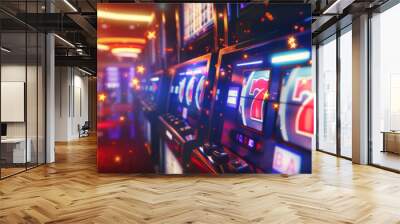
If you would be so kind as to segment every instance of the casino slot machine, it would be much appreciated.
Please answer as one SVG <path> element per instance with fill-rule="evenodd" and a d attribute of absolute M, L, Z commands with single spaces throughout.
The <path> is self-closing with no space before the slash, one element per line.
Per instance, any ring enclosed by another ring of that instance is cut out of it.
<path fill-rule="evenodd" d="M 311 148 L 314 124 L 314 96 L 312 90 L 311 65 L 311 31 L 304 28 L 310 14 L 305 7 L 294 12 L 299 16 L 293 24 L 288 27 L 294 28 L 288 32 L 274 33 L 274 37 L 266 36 L 266 39 L 257 39 L 241 43 L 237 33 L 231 39 L 235 44 L 220 51 L 218 60 L 216 85 L 213 90 L 214 99 L 211 109 L 211 123 L 208 141 L 192 150 L 188 167 L 193 172 L 224 173 L 282 173 L 286 174 L 311 173 Z M 276 20 L 286 12 L 284 7 L 278 7 L 264 6 L 276 15 L 261 12 L 272 20 L 269 28 L 273 31 L 272 17 Z M 243 21 L 237 20 L 238 24 L 242 24 L 247 29 Z M 253 29 L 257 28 L 256 24 L 253 20 Z M 247 31 L 242 35 L 249 35 Z M 250 7 L 244 4 L 243 8 Z"/>
<path fill-rule="evenodd" d="M 210 53 L 175 66 L 170 69 L 172 80 L 169 90 L 168 105 L 167 113 L 159 116 L 159 121 L 160 149 L 161 156 L 160 163 L 160 167 L 163 173 L 170 174 L 179 174 L 186 173 L 191 151 L 204 140 L 207 135 L 207 130 L 209 129 L 210 111 L 210 92 L 214 83 L 216 55 Z"/>
<path fill-rule="evenodd" d="M 140 128 L 144 136 L 144 146 L 148 153 L 151 157 L 154 164 L 158 164 L 159 158 L 158 118 L 159 115 L 164 113 L 166 104 L 168 89 L 170 82 L 169 76 L 165 75 L 164 70 L 160 70 L 145 79 L 141 81 L 141 93 L 139 99 L 140 106 L 139 117 Z"/>

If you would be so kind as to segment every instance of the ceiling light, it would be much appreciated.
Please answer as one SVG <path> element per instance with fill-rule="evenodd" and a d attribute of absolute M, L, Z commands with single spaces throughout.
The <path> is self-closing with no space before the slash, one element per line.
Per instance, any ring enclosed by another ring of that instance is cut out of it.
<path fill-rule="evenodd" d="M 139 57 L 138 56 L 138 54 L 136 53 L 124 52 L 120 52 L 122 53 L 114 53 L 115 56 L 120 57 L 135 58 Z"/>
<path fill-rule="evenodd" d="M 129 14 L 119 13 L 115 12 L 111 12 L 100 10 L 97 11 L 98 18 L 106 19 L 123 21 L 144 22 L 151 23 L 153 20 L 154 16 L 153 14 L 149 15 Z"/>
<path fill-rule="evenodd" d="M 107 45 L 101 44 L 97 44 L 97 50 L 103 51 L 107 51 L 111 48 Z"/>
<path fill-rule="evenodd" d="M 6 48 L 2 47 L 1 46 L 0 50 L 4 52 L 9 53 L 12 51 Z"/>
<path fill-rule="evenodd" d="M 75 45 L 74 45 L 70 42 L 60 36 L 56 34 L 53 35 L 58 38 L 60 40 L 69 46 L 73 48 L 75 48 Z"/>
<path fill-rule="evenodd" d="M 110 51 L 115 54 L 118 53 L 126 53 L 124 52 L 131 53 L 137 53 L 135 54 L 141 53 L 141 49 L 137 48 L 114 48 Z"/>
<path fill-rule="evenodd" d="M 139 38 L 125 37 L 103 37 L 105 38 L 100 38 L 98 39 L 98 43 L 104 44 L 117 43 L 131 44 L 132 43 L 141 44 L 145 44 L 146 42 L 147 41 L 143 38 Z"/>
<path fill-rule="evenodd" d="M 68 0 L 63 0 L 65 4 L 67 4 L 69 7 L 70 8 L 75 12 L 79 12 L 78 11 Z"/>
<path fill-rule="evenodd" d="M 113 48 L 111 51 L 114 55 L 118 57 L 122 57 L 137 58 L 139 53 L 141 52 L 141 49 L 137 48 Z"/>

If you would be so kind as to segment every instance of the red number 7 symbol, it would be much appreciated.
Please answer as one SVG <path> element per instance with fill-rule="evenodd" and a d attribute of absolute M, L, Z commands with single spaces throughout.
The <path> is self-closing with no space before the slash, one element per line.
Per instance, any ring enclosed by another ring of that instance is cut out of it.
<path fill-rule="evenodd" d="M 307 97 L 302 104 L 299 109 L 296 115 L 295 126 L 296 133 L 305 136 L 309 137 L 313 137 L 314 131 L 314 97 L 312 91 L 312 79 L 310 78 L 304 79 L 306 78 L 299 78 L 296 83 L 293 96 L 293 100 L 301 102 L 303 97 L 307 95 Z"/>
<path fill-rule="evenodd" d="M 255 95 L 255 96 L 252 101 L 250 109 L 250 119 L 263 122 L 263 116 L 264 96 L 265 94 L 268 89 L 269 83 L 269 79 L 260 78 L 252 80 L 251 86 L 250 88 L 249 95 Z"/>

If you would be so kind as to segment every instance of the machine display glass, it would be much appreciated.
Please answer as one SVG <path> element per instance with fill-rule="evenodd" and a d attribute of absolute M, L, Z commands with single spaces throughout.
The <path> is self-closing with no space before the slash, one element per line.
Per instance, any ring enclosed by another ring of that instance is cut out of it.
<path fill-rule="evenodd" d="M 249 128 L 259 131 L 262 131 L 264 116 L 264 110 L 265 100 L 269 93 L 268 93 L 270 74 L 270 70 L 261 70 L 257 71 L 245 71 L 245 78 L 243 79 L 242 88 L 240 99 L 240 103 L 239 112 L 241 119 L 242 125 Z"/>
<path fill-rule="evenodd" d="M 208 72 L 208 68 L 207 66 L 208 60 L 204 60 L 196 63 L 183 66 L 176 70 L 176 72 L 171 89 L 176 91 L 171 91 L 170 108 L 170 112 L 180 115 L 185 118 L 188 118 L 194 120 L 199 119 L 201 111 L 204 98 L 204 89 L 207 81 Z"/>
<path fill-rule="evenodd" d="M 309 150 L 314 132 L 314 95 L 312 91 L 312 82 L 311 69 L 310 65 L 305 67 L 294 67 L 283 72 L 283 73 L 280 97 L 280 102 L 278 114 L 277 125 L 278 136 L 284 141 L 296 145 L 297 145 Z"/>
<path fill-rule="evenodd" d="M 247 68 L 245 69 L 237 69 L 237 71 L 233 73 L 228 85 L 228 90 L 226 100 L 226 107 L 224 114 L 223 131 L 221 140 L 221 144 L 231 147 L 233 141 L 251 151 L 255 151 L 257 146 L 257 136 L 262 136 L 264 119 L 267 101 L 266 100 L 269 94 L 269 86 L 271 70 L 266 68 L 261 68 L 253 69 Z"/>

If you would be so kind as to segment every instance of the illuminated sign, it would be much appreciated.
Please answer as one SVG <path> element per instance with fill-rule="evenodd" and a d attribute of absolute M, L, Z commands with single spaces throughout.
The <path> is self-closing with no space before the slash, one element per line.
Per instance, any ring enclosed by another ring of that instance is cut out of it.
<path fill-rule="evenodd" d="M 229 107 L 236 108 L 239 95 L 239 87 L 230 87 L 228 93 L 227 104 Z"/>
<path fill-rule="evenodd" d="M 105 86 L 109 89 L 115 89 L 120 87 L 119 72 L 118 68 L 114 67 L 109 67 L 107 68 L 106 69 L 107 81 L 105 82 Z"/>
<path fill-rule="evenodd" d="M 209 26 L 213 24 L 213 3 L 195 3 L 197 4 L 189 3 L 185 3 L 183 8 L 184 10 L 184 35 L 183 39 L 186 41 L 206 31 Z"/>
<path fill-rule="evenodd" d="M 279 146 L 276 146 L 275 149 L 273 160 L 273 169 L 280 173 L 291 175 L 300 173 L 301 163 L 301 158 L 300 156 L 285 149 Z"/>

